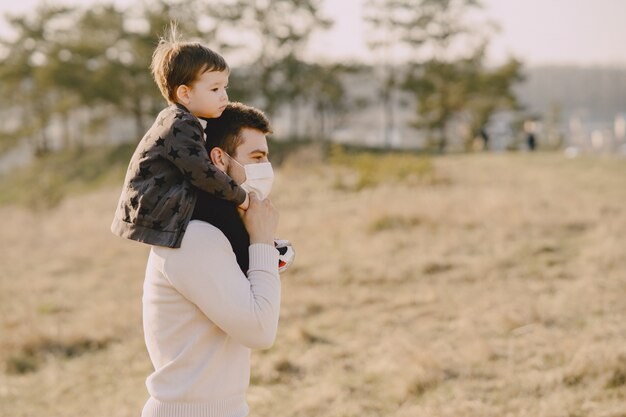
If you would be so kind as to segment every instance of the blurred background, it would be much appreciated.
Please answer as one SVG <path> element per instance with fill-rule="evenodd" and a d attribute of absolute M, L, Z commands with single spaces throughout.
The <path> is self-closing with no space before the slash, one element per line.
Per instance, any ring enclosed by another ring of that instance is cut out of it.
<path fill-rule="evenodd" d="M 229 98 L 262 108 L 274 125 L 269 151 L 278 175 L 272 197 L 281 210 L 280 236 L 295 243 L 297 262 L 283 277 L 283 303 L 278 340 L 271 350 L 254 354 L 250 397 L 252 416 L 626 416 L 626 246 L 626 47 L 626 3 L 618 0 L 381 0 L 49 1 L 23 0 L 0 3 L 0 213 L 4 219 L 0 249 L 0 416 L 137 416 L 148 395 L 143 382 L 151 369 L 143 341 L 141 322 L 141 286 L 148 247 L 114 237 L 108 230 L 127 165 L 134 148 L 165 103 L 148 70 L 152 52 L 169 22 L 175 19 L 187 40 L 198 40 L 221 53 L 231 65 Z"/>

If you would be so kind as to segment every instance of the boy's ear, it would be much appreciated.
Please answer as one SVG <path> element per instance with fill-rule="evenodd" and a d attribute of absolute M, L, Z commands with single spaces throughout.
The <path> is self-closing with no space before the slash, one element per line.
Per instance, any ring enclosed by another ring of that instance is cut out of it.
<path fill-rule="evenodd" d="M 228 167 L 227 162 L 227 157 L 222 149 L 218 147 L 213 147 L 209 153 L 210 158 L 214 165 L 219 169 L 224 172 L 226 172 Z"/>
<path fill-rule="evenodd" d="M 190 90 L 188 86 L 184 85 L 181 85 L 177 87 L 176 92 L 176 96 L 179 102 L 186 105 L 189 103 L 189 94 Z"/>

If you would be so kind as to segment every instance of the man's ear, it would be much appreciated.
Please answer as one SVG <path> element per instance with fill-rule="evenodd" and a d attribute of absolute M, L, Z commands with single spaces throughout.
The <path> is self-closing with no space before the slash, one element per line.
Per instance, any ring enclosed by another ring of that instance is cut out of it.
<path fill-rule="evenodd" d="M 219 147 L 215 147 L 211 149 L 209 155 L 211 160 L 216 167 L 222 171 L 226 173 L 228 166 L 226 153 Z"/>
<path fill-rule="evenodd" d="M 181 85 L 177 87 L 176 92 L 176 96 L 178 101 L 186 106 L 189 102 L 189 98 L 190 88 L 185 85 Z"/>

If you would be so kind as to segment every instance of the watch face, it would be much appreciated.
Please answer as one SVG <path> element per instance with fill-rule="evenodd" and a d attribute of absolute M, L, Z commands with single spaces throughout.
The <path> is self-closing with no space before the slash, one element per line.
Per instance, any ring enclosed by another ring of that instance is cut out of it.
<path fill-rule="evenodd" d="M 283 272 L 293 263 L 295 256 L 295 252 L 291 243 L 287 240 L 275 240 L 275 246 L 279 253 L 279 264 L 278 266 L 279 272 Z"/>

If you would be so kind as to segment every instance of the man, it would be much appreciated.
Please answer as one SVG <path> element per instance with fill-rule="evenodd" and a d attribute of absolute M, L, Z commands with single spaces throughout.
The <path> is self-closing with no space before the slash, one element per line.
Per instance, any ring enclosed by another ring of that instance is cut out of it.
<path fill-rule="evenodd" d="M 196 209 L 178 249 L 155 246 L 151 248 L 144 285 L 143 306 L 144 333 L 148 351 L 155 370 L 146 381 L 150 397 L 143 409 L 142 417 L 243 417 L 249 413 L 245 393 L 249 384 L 251 349 L 270 348 L 276 336 L 280 301 L 280 281 L 278 271 L 278 251 L 273 247 L 279 214 L 268 199 L 259 199 L 254 192 L 250 192 L 250 206 L 240 217 L 233 204 L 223 205 L 223 212 L 213 202 L 202 202 L 207 198 L 220 199 L 206 194 L 199 195 Z M 206 127 L 207 145 L 212 162 L 242 186 L 246 183 L 261 194 L 269 193 L 267 175 L 251 177 L 256 165 L 268 168 L 268 149 L 266 135 L 272 131 L 262 112 L 235 102 L 230 104 L 219 119 L 211 119 Z M 242 257 L 241 242 L 247 243 L 247 257 Z M 212 207 L 208 214 L 202 211 L 203 207 Z"/>

